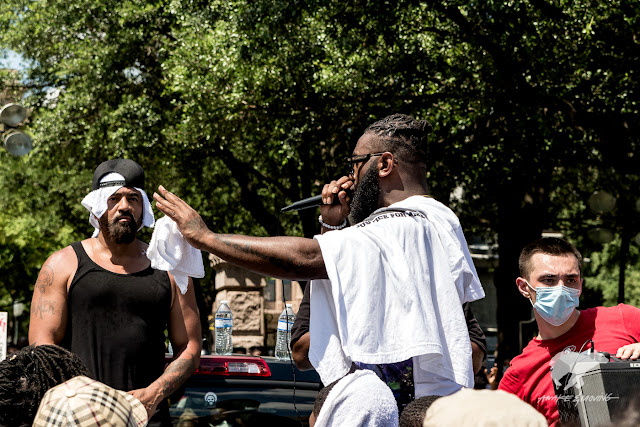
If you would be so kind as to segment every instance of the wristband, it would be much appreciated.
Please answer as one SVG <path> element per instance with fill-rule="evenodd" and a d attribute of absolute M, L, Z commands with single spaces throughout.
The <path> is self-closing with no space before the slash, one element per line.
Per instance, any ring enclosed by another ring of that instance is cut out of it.
<path fill-rule="evenodd" d="M 329 229 L 330 230 L 339 230 L 343 229 L 347 226 L 347 222 L 346 217 L 343 222 L 343 223 L 337 226 L 333 226 L 323 222 L 322 216 L 321 214 L 318 218 L 319 223 L 325 228 Z"/>

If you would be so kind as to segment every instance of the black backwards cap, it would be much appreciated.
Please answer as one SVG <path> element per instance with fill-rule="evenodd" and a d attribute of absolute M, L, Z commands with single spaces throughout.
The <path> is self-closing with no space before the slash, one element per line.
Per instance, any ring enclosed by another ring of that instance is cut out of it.
<path fill-rule="evenodd" d="M 96 190 L 103 187 L 119 185 L 127 187 L 136 187 L 144 189 L 144 172 L 141 166 L 133 160 L 127 159 L 111 159 L 100 164 L 95 170 L 92 183 L 92 190 Z M 100 184 L 100 179 L 106 175 L 113 172 L 118 173 L 124 177 L 124 181 L 111 181 Z"/>

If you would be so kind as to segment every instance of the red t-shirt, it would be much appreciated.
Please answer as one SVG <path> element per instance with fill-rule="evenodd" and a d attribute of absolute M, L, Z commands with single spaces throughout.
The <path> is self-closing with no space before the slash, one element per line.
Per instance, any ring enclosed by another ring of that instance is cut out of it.
<path fill-rule="evenodd" d="M 499 389 L 512 393 L 531 405 L 545 416 L 549 425 L 554 425 L 559 420 L 559 415 L 551 376 L 549 363 L 554 355 L 566 349 L 578 352 L 584 344 L 583 351 L 589 348 L 589 344 L 584 345 L 589 339 L 593 340 L 596 351 L 604 351 L 615 355 L 618 349 L 622 346 L 640 341 L 640 309 L 623 304 L 613 307 L 601 307 L 593 308 L 582 311 L 575 325 L 566 333 L 556 338 L 544 340 L 535 338 L 530 341 L 521 354 L 513 359 L 499 385 Z"/>

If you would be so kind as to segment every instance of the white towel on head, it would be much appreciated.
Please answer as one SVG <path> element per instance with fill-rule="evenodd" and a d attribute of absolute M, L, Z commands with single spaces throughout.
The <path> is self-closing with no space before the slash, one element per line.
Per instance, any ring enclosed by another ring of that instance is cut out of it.
<path fill-rule="evenodd" d="M 174 276 L 176 283 L 182 294 L 186 294 L 188 285 L 188 277 L 200 278 L 204 277 L 204 265 L 202 260 L 201 251 L 189 245 L 178 229 L 177 224 L 171 219 L 165 216 L 159 219 L 156 223 L 149 246 L 147 250 L 147 256 L 151 262 L 151 267 L 160 270 L 168 271 Z"/>
<path fill-rule="evenodd" d="M 107 206 L 108 198 L 123 186 L 110 186 L 99 188 L 90 192 L 80 203 L 90 212 L 89 222 L 95 229 L 92 237 L 97 237 L 99 233 L 99 219 L 107 210 Z M 142 223 L 138 229 L 139 230 L 144 226 L 153 228 L 155 223 L 152 207 L 146 193 L 140 188 L 134 187 L 134 189 L 140 192 L 142 196 L 144 209 L 142 219 Z"/>
<path fill-rule="evenodd" d="M 363 426 L 380 427 L 398 427 L 399 421 L 397 403 L 389 387 L 372 371 L 364 369 L 356 371 L 344 377 L 333 386 L 321 408 L 315 423 L 316 427 L 334 426 L 347 427 L 359 427 Z"/>

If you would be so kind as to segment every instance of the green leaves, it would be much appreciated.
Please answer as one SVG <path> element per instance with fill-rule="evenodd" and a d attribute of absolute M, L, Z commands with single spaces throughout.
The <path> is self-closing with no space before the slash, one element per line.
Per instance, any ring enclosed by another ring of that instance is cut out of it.
<path fill-rule="evenodd" d="M 216 231 L 271 235 L 284 233 L 310 236 L 318 230 L 313 212 L 279 215 L 279 209 L 295 200 L 319 193 L 323 184 L 337 177 L 342 169 L 339 159 L 350 153 L 363 129 L 373 121 L 398 111 L 431 121 L 434 131 L 430 152 L 429 190 L 437 198 L 454 206 L 468 232 L 501 237 L 501 263 L 514 266 L 520 248 L 548 228 L 583 237 L 584 193 L 604 183 L 622 190 L 620 174 L 637 174 L 638 138 L 638 71 L 640 59 L 635 27 L 640 11 L 625 1 L 603 2 L 534 1 L 360 2 L 311 1 L 83 0 L 79 2 L 7 0 L 0 4 L 0 45 L 20 52 L 33 65 L 26 70 L 24 100 L 30 107 L 29 128 L 35 139 L 35 151 L 24 159 L 10 159 L 2 171 L 2 188 L 15 188 L 2 201 L 4 247 L 27 249 L 36 239 L 25 230 L 40 228 L 43 242 L 36 257 L 41 262 L 50 251 L 90 232 L 79 201 L 87 193 L 92 170 L 104 159 L 119 156 L 135 159 L 145 168 L 149 194 L 160 182 L 190 202 Z M 44 200 L 48 204 L 35 208 L 31 200 Z M 5 87 L 11 76 L 0 72 Z"/>

